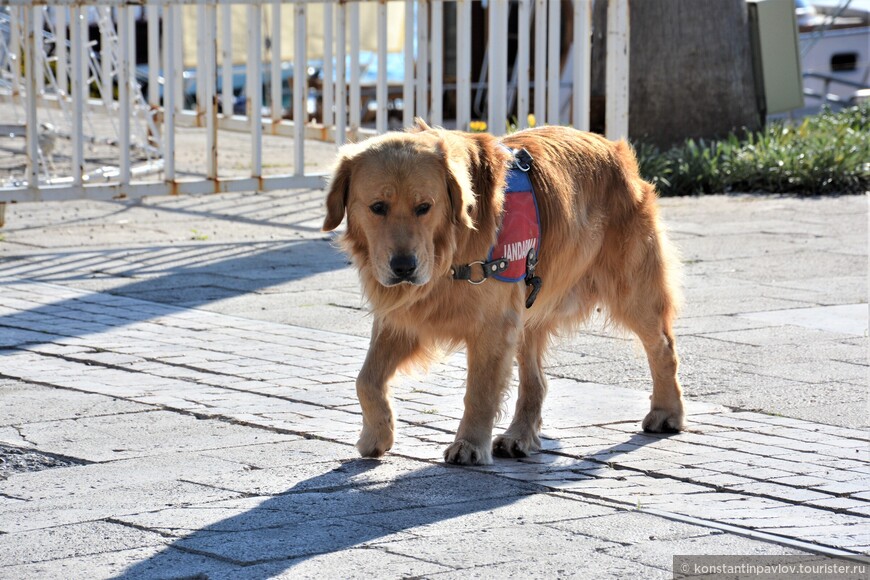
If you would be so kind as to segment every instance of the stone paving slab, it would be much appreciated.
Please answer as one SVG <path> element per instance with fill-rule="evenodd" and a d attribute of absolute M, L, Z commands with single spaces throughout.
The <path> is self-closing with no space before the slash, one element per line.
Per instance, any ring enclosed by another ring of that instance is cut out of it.
<path fill-rule="evenodd" d="M 637 343 L 595 326 L 561 343 L 549 362 L 550 392 L 545 410 L 544 451 L 523 460 L 497 460 L 493 466 L 456 469 L 440 462 L 461 417 L 465 360 L 462 353 L 449 355 L 425 373 L 400 378 L 394 387 L 399 430 L 393 451 L 380 461 L 360 460 L 353 447 L 361 421 L 353 384 L 367 350 L 370 321 L 345 258 L 319 232 L 322 192 L 150 200 L 127 206 L 81 202 L 60 213 L 52 204 L 9 208 L 14 230 L 0 250 L 0 444 L 77 460 L 75 465 L 13 474 L 0 482 L 0 547 L 5 547 L 0 578 L 499 577 L 670 577 L 673 554 L 842 554 L 854 559 L 870 554 L 870 437 L 859 401 L 866 400 L 866 231 L 852 222 L 867 207 L 864 198 L 809 200 L 710 197 L 700 205 L 663 199 L 664 214 L 685 257 L 687 304 L 678 326 L 690 428 L 677 436 L 644 435 L 638 425 L 648 406 L 649 374 Z"/>
<path fill-rule="evenodd" d="M 860 555 L 870 553 L 867 535 L 870 443 L 867 432 L 689 402 L 690 423 L 701 427 L 674 436 L 644 435 L 637 428 L 648 403 L 640 391 L 554 378 L 546 410 L 545 453 L 479 468 L 447 468 L 438 461 L 461 415 L 463 356 L 453 354 L 426 374 L 403 379 L 395 386 L 399 423 L 397 449 L 383 461 L 358 460 L 352 447 L 361 422 L 352 382 L 365 354 L 366 339 L 55 286 L 7 279 L 1 325 L 31 332 L 2 352 L 4 384 L 12 385 L 0 442 L 82 458 L 91 464 L 13 475 L 0 485 L 0 494 L 14 501 L 0 510 L 0 540 L 40 545 L 38 533 L 71 533 L 99 524 L 111 538 L 115 529 L 136 539 L 113 546 L 127 567 L 111 567 L 96 548 L 39 556 L 13 552 L 10 571 L 58 573 L 71 558 L 126 577 L 157 575 L 208 559 L 199 569 L 216 577 L 239 570 L 277 573 L 311 569 L 313 559 L 348 551 L 350 559 L 381 552 L 388 568 L 429 577 L 484 569 L 487 574 L 525 570 L 529 559 L 545 560 L 550 573 L 568 564 L 571 553 L 596 554 L 592 564 L 613 577 L 629 572 L 651 577 L 667 574 L 670 554 L 726 549 L 744 553 L 802 553 L 806 550 Z M 37 409 L 56 392 L 71 411 L 49 415 Z M 43 402 L 20 394 L 27 384 L 37 384 Z M 141 547 L 169 545 L 147 555 Z M 71 417 L 80 408 L 103 410 Z M 692 524 L 662 517 L 691 518 Z M 292 387 L 294 376 L 308 382 Z M 734 528 L 754 538 L 734 536 Z M 474 543 L 475 551 L 456 548 Z"/>

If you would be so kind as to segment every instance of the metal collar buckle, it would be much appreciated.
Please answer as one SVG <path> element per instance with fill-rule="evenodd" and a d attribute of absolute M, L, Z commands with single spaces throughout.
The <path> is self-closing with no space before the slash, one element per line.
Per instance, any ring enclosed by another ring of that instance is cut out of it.
<path fill-rule="evenodd" d="M 510 264 L 509 260 L 503 258 L 488 262 L 480 261 L 474 261 L 464 265 L 452 266 L 450 273 L 453 279 L 467 281 L 471 284 L 478 285 L 486 281 L 490 276 L 502 272 L 508 268 Z M 473 278 L 472 270 L 475 265 L 481 266 L 481 278 Z"/>

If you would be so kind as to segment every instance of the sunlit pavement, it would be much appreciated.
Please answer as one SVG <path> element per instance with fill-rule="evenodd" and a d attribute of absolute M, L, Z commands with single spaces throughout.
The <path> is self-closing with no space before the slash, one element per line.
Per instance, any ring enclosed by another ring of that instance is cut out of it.
<path fill-rule="evenodd" d="M 867 198 L 862 196 L 818 199 L 743 196 L 665 199 L 661 211 L 684 258 L 685 306 L 677 330 L 690 429 L 675 436 L 644 435 L 639 424 L 648 406 L 649 376 L 641 351 L 632 341 L 597 324 L 558 345 L 549 361 L 550 392 L 545 411 L 545 450 L 528 458 L 475 468 L 446 467 L 440 459 L 462 415 L 464 355 L 452 354 L 425 374 L 399 378 L 394 385 L 399 428 L 395 448 L 382 460 L 359 460 L 353 446 L 362 421 L 353 386 L 368 345 L 369 318 L 354 273 L 320 229 L 322 193 L 306 192 L 150 199 L 138 204 L 83 202 L 9 206 L 0 249 L 0 506 L 0 577 L 259 578 L 440 577 L 672 577 L 672 557 L 681 554 L 828 554 L 854 558 L 870 553 L 870 436 L 867 429 Z"/>

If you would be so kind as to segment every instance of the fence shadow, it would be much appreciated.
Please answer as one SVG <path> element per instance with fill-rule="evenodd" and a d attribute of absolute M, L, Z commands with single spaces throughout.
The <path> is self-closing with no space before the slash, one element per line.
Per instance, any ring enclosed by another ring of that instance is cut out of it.
<path fill-rule="evenodd" d="M 32 307 L 23 301 L 6 303 L 5 314 L 0 317 L 0 354 L 23 344 L 32 345 L 52 342 L 62 338 L 87 336 L 217 301 L 257 292 L 273 286 L 347 268 L 347 259 L 326 239 L 264 243 L 198 244 L 44 254 L 40 258 L 17 263 L 10 259 L 0 261 L 0 286 L 21 287 L 32 281 L 54 283 L 88 279 L 98 282 L 100 277 L 113 281 L 118 278 L 137 277 L 132 281 L 94 293 L 83 293 L 73 290 L 58 293 L 69 297 Z M 117 295 L 147 301 L 141 304 L 120 300 Z M 6 292 L 7 300 L 13 294 Z M 11 277 L 4 280 L 3 273 Z"/>

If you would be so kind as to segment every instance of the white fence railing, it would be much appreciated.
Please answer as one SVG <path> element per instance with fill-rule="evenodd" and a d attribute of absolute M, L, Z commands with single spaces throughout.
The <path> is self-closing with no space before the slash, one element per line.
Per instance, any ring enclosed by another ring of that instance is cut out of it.
<path fill-rule="evenodd" d="M 486 0 L 486 28 L 472 26 L 472 0 L 406 0 L 404 16 L 396 19 L 386 2 L 311 0 L 146 0 L 144 7 L 119 0 L 7 0 L 7 8 L 0 8 L 0 137 L 23 137 L 22 163 L 0 164 L 0 202 L 70 199 L 115 199 L 167 194 L 273 190 L 322 186 L 323 174 L 306 172 L 306 138 L 342 142 L 389 129 L 392 123 L 409 126 L 416 115 L 434 124 L 467 130 L 484 115 L 490 132 L 504 134 L 511 118 L 516 128 L 526 128 L 531 112 L 538 122 L 589 128 L 592 0 Z M 628 127 L 628 0 L 608 0 L 606 133 L 611 138 L 626 136 Z M 250 134 L 248 175 L 229 175 L 218 163 L 222 131 L 242 131 Z M 263 175 L 263 135 L 278 135 L 293 139 L 293 172 L 285 175 Z M 178 171 L 179 134 L 196 127 L 195 146 L 203 148 L 204 166 L 200 172 Z M 392 78 L 388 36 L 396 26 L 404 26 L 400 74 Z M 472 35 L 488 38 L 481 76 L 472 79 Z M 185 68 L 182 48 L 194 22 L 196 64 Z M 246 41 L 244 63 L 234 67 L 233 39 L 242 25 Z M 452 5 L 456 45 L 445 47 L 445 8 Z M 147 66 L 135 66 L 136 32 L 147 40 Z M 563 15 L 570 13 L 573 44 L 567 48 L 560 34 Z M 361 29 L 361 8 L 374 11 L 375 26 Z M 283 56 L 289 22 L 292 33 L 292 64 Z M 371 68 L 363 64 L 361 46 L 373 46 Z M 455 71 L 444 72 L 445 54 L 454 53 Z M 322 39 L 315 60 L 310 45 L 313 36 Z M 246 13 L 246 22 L 237 18 L 239 7 Z M 371 81 L 362 78 L 374 70 Z"/>

